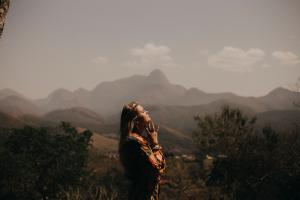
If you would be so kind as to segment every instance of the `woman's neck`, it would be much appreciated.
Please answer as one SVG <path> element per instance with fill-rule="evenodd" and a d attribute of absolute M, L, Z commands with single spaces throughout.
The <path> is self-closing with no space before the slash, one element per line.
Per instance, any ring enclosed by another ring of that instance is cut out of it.
<path fill-rule="evenodd" d="M 134 128 L 133 131 L 133 133 L 135 133 L 143 137 L 146 137 L 143 135 L 144 129 L 145 128 Z"/>
<path fill-rule="evenodd" d="M 141 135 L 144 130 L 144 128 L 135 126 L 133 129 L 133 132 L 137 133 Z"/>

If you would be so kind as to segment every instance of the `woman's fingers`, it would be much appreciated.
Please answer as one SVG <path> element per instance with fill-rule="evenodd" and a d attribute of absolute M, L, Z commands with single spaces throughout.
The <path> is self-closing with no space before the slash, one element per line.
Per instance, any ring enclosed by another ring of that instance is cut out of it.
<path fill-rule="evenodd" d="M 149 131 L 148 127 L 145 128 L 149 135 L 150 133 L 151 135 L 150 129 Z"/>
<path fill-rule="evenodd" d="M 153 122 L 149 122 L 146 126 L 145 128 L 148 133 L 151 134 L 154 132 L 158 132 L 159 128 L 159 125 L 154 124 Z"/>
<path fill-rule="evenodd" d="M 155 131 L 154 123 L 152 121 L 151 124 L 151 130 Z"/>
<path fill-rule="evenodd" d="M 152 127 L 153 122 L 149 122 L 147 125 L 148 128 L 150 132 L 151 132 L 155 131 L 153 129 L 153 125 Z"/>
<path fill-rule="evenodd" d="M 153 122 L 149 122 L 151 123 L 147 124 L 147 126 L 146 126 L 150 132 L 158 132 L 159 128 L 159 125 L 153 123 Z"/>

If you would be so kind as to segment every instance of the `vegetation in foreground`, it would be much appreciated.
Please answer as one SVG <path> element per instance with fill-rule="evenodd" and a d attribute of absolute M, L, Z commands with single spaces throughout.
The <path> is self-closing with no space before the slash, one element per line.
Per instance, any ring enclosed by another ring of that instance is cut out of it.
<path fill-rule="evenodd" d="M 261 130 L 254 129 L 255 119 L 244 115 L 239 109 L 226 106 L 220 112 L 213 115 L 198 116 L 194 117 L 199 128 L 193 132 L 193 141 L 198 150 L 192 155 L 175 155 L 170 152 L 166 152 L 167 158 L 167 171 L 163 178 L 161 193 L 161 199 L 296 199 L 300 199 L 300 193 L 298 189 L 300 182 L 300 139 L 299 126 L 284 132 L 276 132 L 270 127 L 266 127 Z M 63 123 L 59 128 L 35 128 L 27 127 L 19 129 L 2 130 L 0 145 L 0 199 L 68 199 L 72 200 L 87 199 L 105 200 L 126 199 L 127 189 L 130 183 L 124 178 L 122 169 L 117 157 L 104 154 L 91 146 L 91 131 L 86 131 L 79 133 L 67 123 Z"/>

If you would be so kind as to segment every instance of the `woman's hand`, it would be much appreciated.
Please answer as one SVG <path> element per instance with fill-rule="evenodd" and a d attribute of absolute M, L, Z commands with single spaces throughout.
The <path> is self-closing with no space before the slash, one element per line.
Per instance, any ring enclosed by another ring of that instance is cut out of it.
<path fill-rule="evenodd" d="M 146 125 L 146 128 L 145 128 L 152 143 L 154 144 L 158 144 L 158 136 L 157 138 L 158 134 L 159 127 L 158 125 L 154 125 L 154 124 L 152 121 Z"/>

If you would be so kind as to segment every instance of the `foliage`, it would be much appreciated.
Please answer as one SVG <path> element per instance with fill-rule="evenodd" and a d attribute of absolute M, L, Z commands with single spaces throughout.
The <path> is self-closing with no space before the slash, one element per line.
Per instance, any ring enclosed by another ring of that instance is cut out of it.
<path fill-rule="evenodd" d="M 74 188 L 70 190 L 64 192 L 60 199 L 69 200 L 91 200 L 89 199 L 98 200 L 122 200 L 126 199 L 127 194 L 127 190 L 126 190 L 129 186 L 121 172 L 113 168 L 100 176 L 95 176 L 93 175 L 85 178 L 84 184 L 80 187 Z"/>
<path fill-rule="evenodd" d="M 57 199 L 61 192 L 70 188 L 80 185 L 82 179 L 87 173 L 86 167 L 88 159 L 88 149 L 92 134 L 89 130 L 79 134 L 70 124 L 63 122 L 60 127 L 56 129 L 44 128 L 34 128 L 27 126 L 22 129 L 13 129 L 1 148 L 0 157 L 0 174 L 1 178 L 0 183 L 0 199 Z"/>
<path fill-rule="evenodd" d="M 295 94 L 299 93 L 300 91 L 300 77 L 298 77 L 297 81 L 290 84 L 289 87 L 291 91 L 295 92 Z M 292 103 L 297 107 L 300 108 L 300 102 L 298 101 Z"/>
<path fill-rule="evenodd" d="M 0 39 L 2 35 L 2 33 L 4 28 L 5 20 L 10 4 L 10 0 L 0 0 Z"/>
<path fill-rule="evenodd" d="M 194 135 L 195 142 L 198 146 L 198 150 L 213 156 L 214 163 L 208 177 L 202 176 L 206 181 L 207 186 L 211 192 L 210 197 L 212 199 L 300 199 L 300 193 L 297 189 L 300 183 L 300 139 L 299 130 L 295 130 L 284 134 L 278 134 L 270 127 L 266 127 L 261 130 L 254 130 L 253 127 L 255 121 L 254 118 L 250 119 L 242 114 L 238 109 L 233 109 L 226 106 L 221 113 L 213 116 L 196 117 L 199 129 Z"/>
<path fill-rule="evenodd" d="M 200 116 L 196 116 L 195 119 L 198 126 L 198 130 L 194 134 L 194 141 L 199 149 L 206 154 L 211 154 L 215 156 L 236 153 L 241 145 L 242 138 L 253 131 L 253 126 L 256 120 L 256 117 L 250 118 L 250 119 L 246 116 L 237 108 L 231 108 L 228 106 L 224 106 L 221 113 L 212 115 Z"/>

